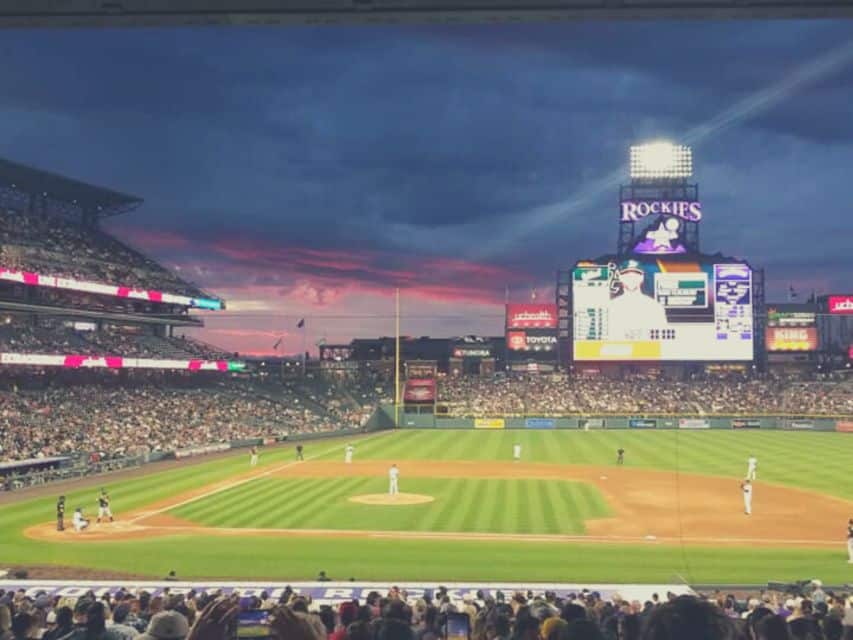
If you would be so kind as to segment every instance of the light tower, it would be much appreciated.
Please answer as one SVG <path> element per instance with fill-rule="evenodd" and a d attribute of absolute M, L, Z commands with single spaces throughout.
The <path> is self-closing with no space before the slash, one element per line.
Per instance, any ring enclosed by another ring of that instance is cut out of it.
<path fill-rule="evenodd" d="M 690 147 L 665 141 L 657 141 L 630 147 L 630 184 L 620 186 L 620 219 L 617 252 L 617 256 L 624 256 L 632 252 L 655 253 L 641 248 L 647 237 L 656 248 L 660 245 L 653 234 L 678 236 L 679 244 L 671 252 L 699 251 L 699 221 L 701 217 L 701 207 L 698 197 L 698 185 L 688 182 L 693 173 L 692 152 Z"/>

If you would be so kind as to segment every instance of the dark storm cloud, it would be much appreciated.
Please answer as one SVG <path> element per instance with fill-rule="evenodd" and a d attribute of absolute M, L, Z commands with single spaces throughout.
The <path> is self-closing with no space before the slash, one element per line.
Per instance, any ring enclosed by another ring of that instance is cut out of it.
<path fill-rule="evenodd" d="M 616 239 L 616 202 L 628 144 L 651 137 L 680 137 L 830 51 L 851 44 L 850 22 L 537 24 L 535 25 L 443 28 L 328 28 L 6 32 L 2 46 L 7 62 L 0 71 L 5 92 L 0 102 L 0 151 L 5 156 L 146 197 L 145 208 L 114 223 L 131 239 L 209 287 L 286 287 L 303 277 L 356 282 L 367 287 L 421 284 L 437 295 L 458 296 L 485 287 L 487 279 L 552 284 L 555 269 L 612 249 Z M 779 292 L 792 277 L 826 269 L 835 284 L 853 280 L 843 232 L 798 247 L 798 268 L 783 268 L 778 257 L 791 241 L 815 225 L 842 226 L 846 179 L 836 169 L 851 164 L 853 66 L 843 61 L 697 143 L 697 171 L 708 216 L 703 233 L 708 249 L 741 255 L 767 265 L 769 278 Z M 354 265 L 339 258 L 352 247 L 368 256 Z M 307 249 L 335 259 L 327 263 L 306 259 Z M 476 273 L 459 287 L 460 270 Z M 803 219 L 819 207 L 819 221 Z M 428 278 L 418 266 L 431 264 Z"/>

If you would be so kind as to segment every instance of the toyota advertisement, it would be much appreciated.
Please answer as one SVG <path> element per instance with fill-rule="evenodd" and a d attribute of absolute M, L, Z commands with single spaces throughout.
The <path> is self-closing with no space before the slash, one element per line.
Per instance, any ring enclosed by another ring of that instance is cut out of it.
<path fill-rule="evenodd" d="M 506 304 L 506 335 L 507 357 L 510 362 L 521 363 L 533 361 L 543 363 L 556 362 L 557 354 L 557 328 L 558 324 L 557 305 L 545 303 L 528 303 L 524 304 Z"/>
<path fill-rule="evenodd" d="M 603 262 L 578 262 L 573 271 L 573 347 L 575 361 L 750 361 L 753 357 L 753 338 L 752 270 L 747 264 L 730 261 L 718 263 L 690 258 L 637 257 Z"/>

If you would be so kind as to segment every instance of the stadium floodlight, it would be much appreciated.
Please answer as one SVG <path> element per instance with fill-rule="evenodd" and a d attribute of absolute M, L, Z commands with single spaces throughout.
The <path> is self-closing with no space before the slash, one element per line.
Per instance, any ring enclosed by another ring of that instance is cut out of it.
<path fill-rule="evenodd" d="M 692 176 L 692 151 L 690 147 L 663 141 L 630 147 L 630 178 L 635 179 L 664 179 L 662 180 L 685 178 Z"/>

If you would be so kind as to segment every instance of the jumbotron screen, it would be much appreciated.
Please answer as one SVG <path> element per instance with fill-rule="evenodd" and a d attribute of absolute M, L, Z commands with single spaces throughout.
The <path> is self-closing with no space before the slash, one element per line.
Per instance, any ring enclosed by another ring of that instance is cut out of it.
<path fill-rule="evenodd" d="M 753 359 L 752 271 L 747 264 L 735 262 L 716 263 L 685 260 L 642 259 L 632 258 L 599 263 L 579 262 L 573 270 L 574 360 L 579 361 L 748 361 Z"/>

